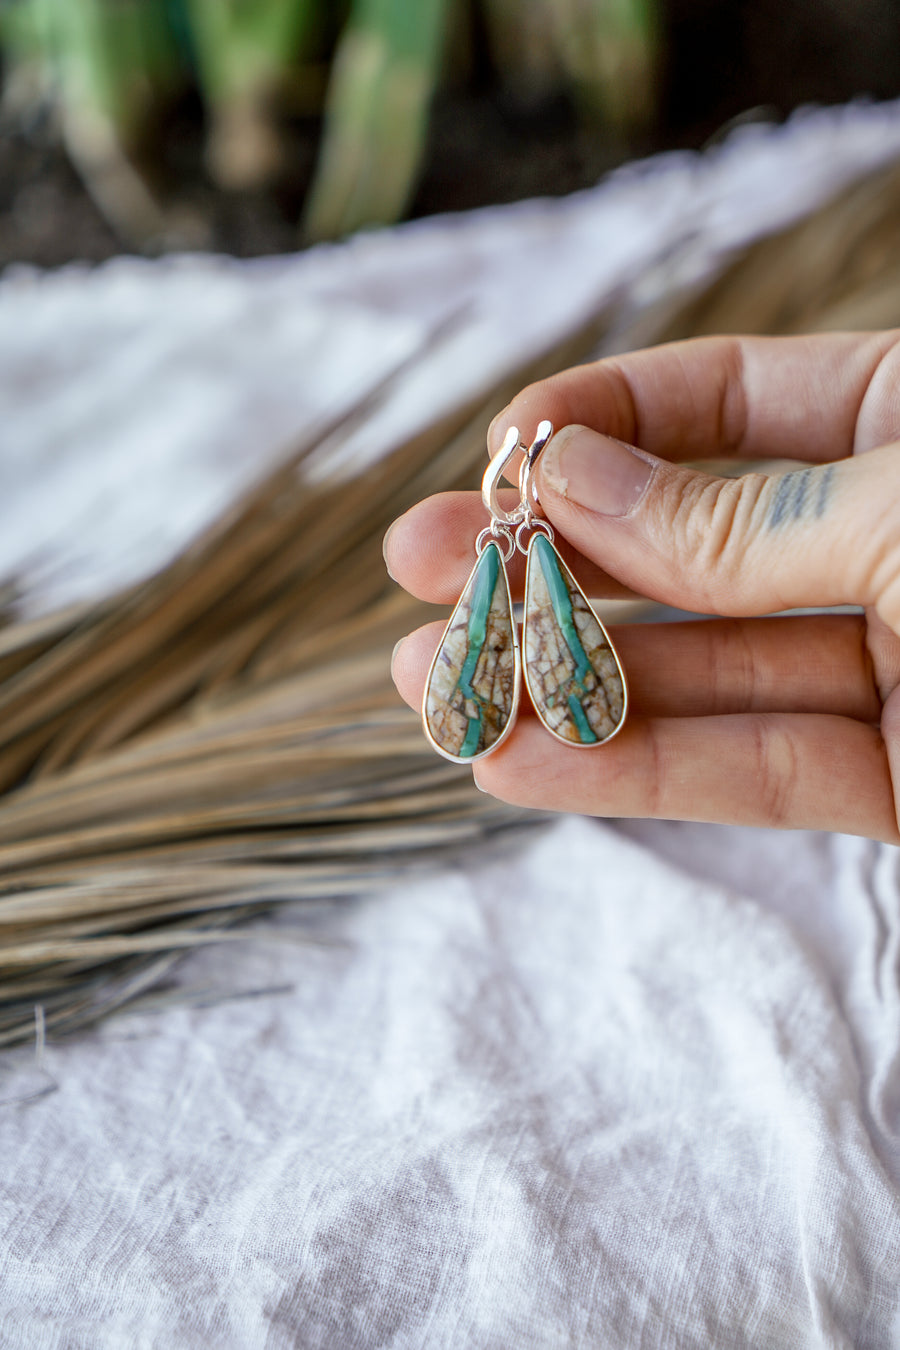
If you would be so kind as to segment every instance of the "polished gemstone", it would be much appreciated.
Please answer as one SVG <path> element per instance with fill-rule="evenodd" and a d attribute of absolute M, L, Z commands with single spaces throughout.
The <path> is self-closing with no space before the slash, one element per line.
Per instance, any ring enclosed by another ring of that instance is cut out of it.
<path fill-rule="evenodd" d="M 431 742 L 440 752 L 450 758 L 467 763 L 493 749 L 511 728 L 515 717 L 519 679 L 519 651 L 506 572 L 498 547 L 490 541 L 479 557 L 445 631 L 429 673 L 423 704 L 424 723 Z"/>
<path fill-rule="evenodd" d="M 599 744 L 608 739 L 620 728 L 626 712 L 626 694 L 623 673 L 605 630 L 572 575 L 544 533 L 535 533 L 529 546 L 526 580 L 523 645 L 526 681 L 535 710 L 548 730 L 565 742 L 583 746 Z"/>

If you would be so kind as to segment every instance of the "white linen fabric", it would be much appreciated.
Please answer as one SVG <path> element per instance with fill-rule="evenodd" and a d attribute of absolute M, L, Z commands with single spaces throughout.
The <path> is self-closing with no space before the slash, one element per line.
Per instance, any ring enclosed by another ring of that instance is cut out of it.
<path fill-rule="evenodd" d="M 897 849 L 841 837 L 644 822 L 609 824 L 566 818 L 514 832 L 371 900 L 283 911 L 181 964 L 178 990 L 71 1041 L 0 1057 L 0 1345 L 22 1350 L 268 1350 L 556 1347 L 884 1350 L 900 1345 L 900 884 Z M 104 591 L 159 564 L 292 438 L 400 365 L 451 316 L 456 324 L 397 384 L 342 466 L 349 473 L 433 409 L 457 400 L 584 314 L 624 279 L 638 302 L 671 277 L 701 273 L 732 244 L 788 219 L 858 171 L 900 153 L 900 109 L 891 106 L 804 115 L 783 129 L 750 129 L 707 160 L 675 155 L 616 176 L 591 194 L 425 222 L 295 258 L 248 264 L 186 259 L 10 276 L 0 284 L 0 467 L 4 505 L 0 568 L 23 578 L 25 611 Z"/>
<path fill-rule="evenodd" d="M 322 912 L 322 945 L 309 944 L 287 913 L 242 942 L 190 960 L 194 998 L 211 998 L 210 989 L 274 989 L 263 996 L 120 1018 L 74 1044 L 48 1047 L 44 1064 L 58 1090 L 0 1113 L 4 1180 L 0 1224 L 0 1345 L 64 1348 L 207 1346 L 361 1350 L 373 1347 L 887 1347 L 900 1344 L 900 1031 L 897 956 L 900 928 L 896 850 L 859 840 L 647 823 L 624 830 L 575 819 L 508 837 L 476 858 L 375 899 Z"/>
<path fill-rule="evenodd" d="M 16 572 L 28 614 L 107 592 L 158 568 L 309 429 L 344 410 L 388 375 L 412 362 L 343 451 L 344 471 L 357 474 L 396 440 L 481 390 L 612 301 L 645 304 L 678 283 L 710 273 L 728 251 L 799 216 L 856 175 L 900 156 L 900 110 L 891 104 L 803 113 L 784 127 L 747 127 L 704 157 L 678 152 L 626 167 L 590 192 L 419 221 L 292 257 L 237 261 L 218 257 L 122 258 L 91 270 L 76 265 L 51 273 L 12 267 L 0 282 L 0 577 Z M 334 474 L 337 456 L 329 447 L 326 470 Z"/>

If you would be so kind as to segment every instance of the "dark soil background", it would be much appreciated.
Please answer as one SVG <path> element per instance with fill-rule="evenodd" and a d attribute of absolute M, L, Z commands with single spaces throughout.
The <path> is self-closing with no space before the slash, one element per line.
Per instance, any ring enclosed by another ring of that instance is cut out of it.
<path fill-rule="evenodd" d="M 602 174 L 625 159 L 671 148 L 699 148 L 738 116 L 781 119 L 800 104 L 839 104 L 855 97 L 885 99 L 900 96 L 900 0 L 669 0 L 665 16 L 664 59 L 657 123 L 640 142 L 623 144 L 584 134 L 572 105 L 563 97 L 531 107 L 501 94 L 491 69 L 475 70 L 467 86 L 440 94 L 433 110 L 426 161 L 410 214 L 419 216 L 542 195 L 562 194 L 595 183 Z M 202 111 L 199 100 L 188 98 L 173 111 L 156 158 L 163 194 L 205 227 L 204 247 L 241 256 L 291 251 L 299 245 L 297 224 L 320 133 L 316 119 L 299 119 L 288 126 L 286 168 L 280 182 L 264 193 L 228 194 L 215 190 L 204 171 Z M 51 126 L 38 123 L 0 137 L 0 266 L 17 261 L 52 267 L 74 259 L 97 261 L 127 249 L 96 207 L 57 142 Z"/>

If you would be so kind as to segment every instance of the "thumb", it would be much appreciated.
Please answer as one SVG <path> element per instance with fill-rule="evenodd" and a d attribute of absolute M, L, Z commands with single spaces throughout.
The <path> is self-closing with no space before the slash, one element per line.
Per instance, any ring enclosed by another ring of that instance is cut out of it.
<path fill-rule="evenodd" d="M 700 613 L 751 615 L 795 607 L 844 604 L 873 605 L 894 632 L 900 633 L 900 445 L 889 445 L 856 458 L 775 475 L 749 473 L 737 478 L 719 478 L 664 461 L 583 427 L 569 426 L 556 433 L 539 462 L 537 481 L 540 505 L 553 525 L 585 556 L 631 588 L 665 602 Z"/>

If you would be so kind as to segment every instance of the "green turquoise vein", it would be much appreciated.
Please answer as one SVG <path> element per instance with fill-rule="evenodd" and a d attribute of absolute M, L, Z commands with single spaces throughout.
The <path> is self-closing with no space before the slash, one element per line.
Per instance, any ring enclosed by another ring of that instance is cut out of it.
<path fill-rule="evenodd" d="M 500 554 L 495 544 L 488 544 L 481 556 L 475 572 L 467 631 L 467 652 L 456 686 L 478 709 L 477 714 L 469 718 L 466 734 L 458 753 L 460 759 L 475 756 L 482 740 L 484 702 L 471 684 L 487 637 L 488 619 L 500 570 Z"/>
<path fill-rule="evenodd" d="M 543 534 L 536 534 L 532 546 L 536 551 L 547 588 L 555 618 L 575 665 L 575 682 L 582 698 L 588 693 L 584 683 L 586 677 L 593 669 L 589 658 L 581 640 L 575 621 L 571 593 L 564 577 L 554 549 Z M 579 697 L 573 692 L 568 695 L 567 704 L 581 742 L 585 744 L 598 742 L 598 738 L 590 724 Z"/>
<path fill-rule="evenodd" d="M 499 551 L 495 544 L 488 544 L 480 558 L 473 577 L 467 629 L 466 655 L 455 687 L 476 710 L 475 715 L 467 718 L 468 726 L 457 756 L 462 759 L 474 757 L 481 747 L 484 730 L 485 701 L 472 685 L 487 637 L 489 617 L 501 568 Z M 574 677 L 575 688 L 567 697 L 567 704 L 581 742 L 585 744 L 598 742 L 598 738 L 590 724 L 581 701 L 588 693 L 584 680 L 594 670 L 577 628 L 571 594 L 554 549 L 544 535 L 536 535 L 533 543 L 547 588 L 554 617 L 575 666 Z"/>

